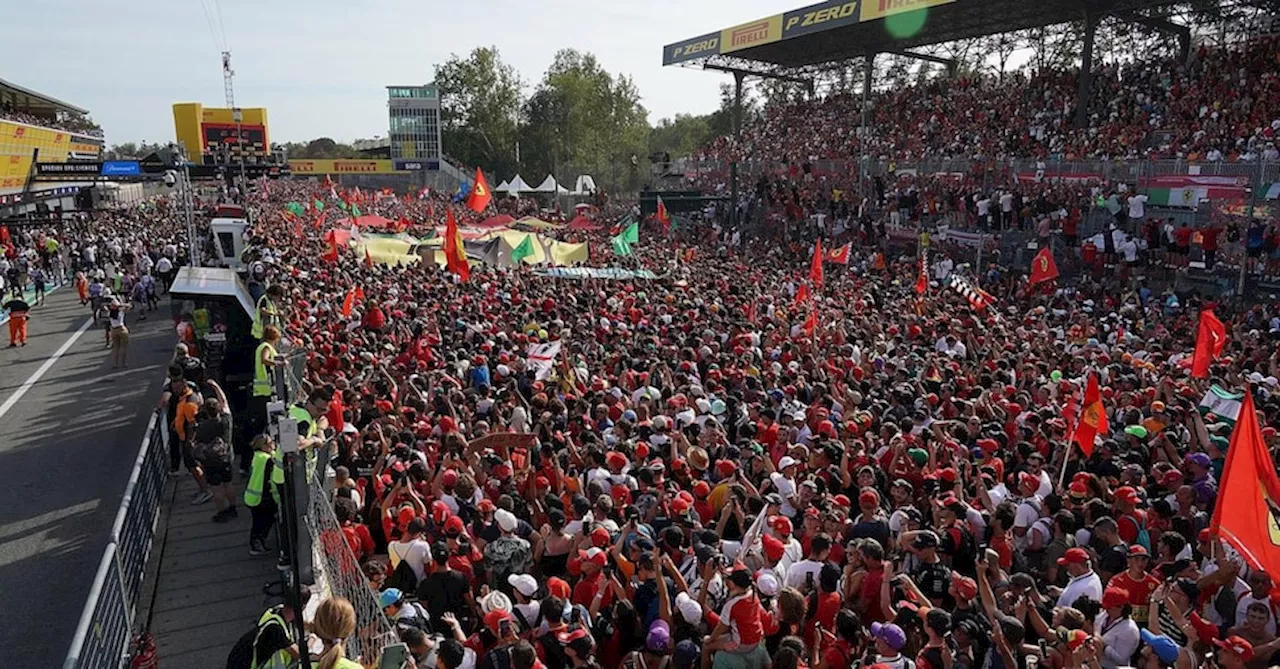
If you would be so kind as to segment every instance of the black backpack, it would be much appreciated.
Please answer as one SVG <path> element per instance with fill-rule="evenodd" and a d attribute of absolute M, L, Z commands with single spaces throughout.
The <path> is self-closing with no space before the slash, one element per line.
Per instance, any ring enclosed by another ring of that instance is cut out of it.
<path fill-rule="evenodd" d="M 395 570 L 384 580 L 383 589 L 397 588 L 404 593 L 415 593 L 417 588 L 418 579 L 415 573 L 405 559 L 401 558 Z"/>
<path fill-rule="evenodd" d="M 253 661 L 254 644 L 258 630 L 256 626 L 239 638 L 228 654 L 226 664 L 226 669 L 251 669 Z"/>

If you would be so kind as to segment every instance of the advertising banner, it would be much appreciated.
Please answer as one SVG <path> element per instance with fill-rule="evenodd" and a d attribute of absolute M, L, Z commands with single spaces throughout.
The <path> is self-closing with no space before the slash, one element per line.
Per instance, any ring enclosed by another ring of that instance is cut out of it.
<path fill-rule="evenodd" d="M 726 53 L 779 41 L 782 37 L 783 16 L 779 14 L 722 30 L 720 37 L 720 53 Z"/>
<path fill-rule="evenodd" d="M 141 174 L 141 169 L 140 164 L 136 161 L 107 161 L 102 163 L 101 174 L 104 176 L 137 176 Z"/>
<path fill-rule="evenodd" d="M 368 160 L 350 159 L 324 159 L 306 160 L 290 159 L 289 164 L 291 172 L 296 175 L 320 174 L 388 174 L 395 173 L 396 169 L 391 160 L 377 159 Z"/>
<path fill-rule="evenodd" d="M 720 33 L 716 32 L 685 40 L 664 47 L 663 58 L 663 65 L 669 65 L 720 53 Z"/>
<path fill-rule="evenodd" d="M 864 0 L 861 6 L 860 19 L 863 22 L 880 19 L 890 16 L 915 10 L 952 3 L 956 0 Z"/>
<path fill-rule="evenodd" d="M 857 0 L 831 0 L 788 12 L 783 15 L 782 30 L 782 39 L 788 39 L 853 24 L 859 22 L 858 5 Z"/>

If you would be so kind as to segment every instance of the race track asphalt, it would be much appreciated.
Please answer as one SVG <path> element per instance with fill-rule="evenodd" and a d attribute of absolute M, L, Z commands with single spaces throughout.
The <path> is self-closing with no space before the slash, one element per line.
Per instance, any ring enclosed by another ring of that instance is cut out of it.
<path fill-rule="evenodd" d="M 144 322 L 131 313 L 128 322 L 131 332 L 128 369 L 113 372 L 101 329 L 93 325 L 75 337 L 90 317 L 89 308 L 80 305 L 72 288 L 62 288 L 48 297 L 46 304 L 32 309 L 27 347 L 8 348 L 8 326 L 0 323 L 0 594 L 0 666 L 57 667 L 62 664 L 108 539 L 112 523 L 161 386 L 175 340 L 166 302 Z"/>

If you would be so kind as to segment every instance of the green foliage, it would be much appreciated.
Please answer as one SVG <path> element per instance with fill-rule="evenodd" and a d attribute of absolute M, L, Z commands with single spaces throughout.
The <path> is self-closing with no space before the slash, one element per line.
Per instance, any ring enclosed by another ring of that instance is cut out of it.
<path fill-rule="evenodd" d="M 465 58 L 454 55 L 435 68 L 435 83 L 441 94 L 442 140 L 446 154 L 468 166 L 480 166 L 489 171 L 506 174 L 517 168 L 517 147 L 523 83 L 513 67 L 503 61 L 496 47 L 477 47 Z"/>

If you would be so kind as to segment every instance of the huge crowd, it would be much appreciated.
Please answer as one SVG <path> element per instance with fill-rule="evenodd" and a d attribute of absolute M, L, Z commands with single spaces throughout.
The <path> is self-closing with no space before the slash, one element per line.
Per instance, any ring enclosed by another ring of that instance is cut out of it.
<path fill-rule="evenodd" d="M 1231 48 L 1199 47 L 1185 63 L 1176 58 L 1142 59 L 1122 65 L 1110 63 L 1095 67 L 1086 128 L 1075 127 L 1077 72 L 1048 70 L 939 79 L 876 91 L 870 98 L 870 127 L 860 135 L 857 127 L 862 115 L 862 97 L 857 94 L 841 94 L 767 107 L 744 125 L 743 139 L 720 138 L 696 157 L 713 160 L 778 160 L 798 164 L 829 160 L 850 160 L 862 156 L 891 160 L 1032 158 L 1068 160 L 1158 158 L 1212 161 L 1278 160 L 1277 135 L 1280 131 L 1280 78 L 1275 77 L 1277 38 L 1262 38 Z"/>
<path fill-rule="evenodd" d="M 1280 447 L 1280 313 L 1274 304 L 1219 304 L 1230 340 L 1207 380 L 1190 379 L 1187 366 L 1202 298 L 1104 274 L 1045 291 L 1027 291 L 1026 278 L 997 264 L 967 276 L 995 301 L 981 308 L 945 286 L 938 265 L 963 273 L 936 248 L 925 293 L 915 291 L 918 261 L 874 236 L 857 242 L 847 264 L 828 263 L 818 284 L 808 262 L 815 241 L 834 249 L 858 233 L 792 225 L 744 234 L 717 217 L 683 219 L 673 232 L 647 222 L 631 257 L 612 258 L 609 230 L 552 234 L 592 244 L 591 264 L 645 266 L 661 277 L 651 281 L 571 280 L 475 263 L 467 280 L 430 261 L 406 267 L 380 266 L 347 247 L 334 254 L 325 234 L 339 217 L 327 215 L 321 229 L 283 214 L 286 202 L 321 202 L 332 213 L 342 193 L 319 183 L 265 183 L 250 195 L 254 244 L 271 249 L 266 279 L 282 335 L 308 352 L 299 406 L 336 449 L 332 495 L 343 542 L 419 667 L 845 667 L 1202 666 L 1268 666 L 1278 648 L 1270 576 L 1233 557 L 1209 526 L 1230 425 L 1196 409 L 1211 384 L 1254 392 L 1267 445 Z M 369 197 L 358 206 L 424 234 L 452 212 L 465 228 L 481 218 L 440 196 Z M 1088 458 L 1068 446 L 1067 426 L 1090 371 L 1097 373 L 1111 427 Z M 323 667 L 348 666 L 343 641 L 355 628 L 352 604 L 331 597 L 323 607 Z M 295 649 L 287 632 L 276 632 L 253 649 L 261 660 Z M 560 352 L 548 366 L 530 356 L 531 345 L 559 343 Z M 266 554 L 266 522 L 252 537 L 253 554 Z M 363 297 L 344 315 L 343 302 L 358 287 Z"/>
<path fill-rule="evenodd" d="M 94 137 L 102 137 L 103 133 L 101 129 L 84 115 L 69 113 L 56 118 L 32 114 L 8 105 L 0 105 L 0 120 L 14 121 L 19 123 L 68 131 Z"/>

